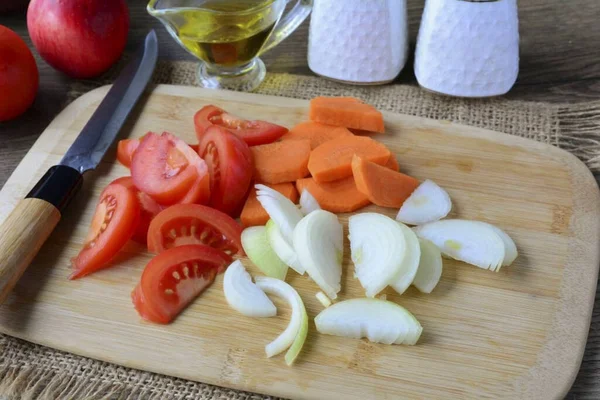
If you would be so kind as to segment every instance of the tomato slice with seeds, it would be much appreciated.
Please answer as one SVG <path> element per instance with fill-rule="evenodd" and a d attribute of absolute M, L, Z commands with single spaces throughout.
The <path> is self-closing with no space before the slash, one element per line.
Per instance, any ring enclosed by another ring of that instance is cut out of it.
<path fill-rule="evenodd" d="M 149 251 L 157 254 L 167 249 L 188 244 L 204 244 L 229 254 L 244 254 L 241 243 L 241 236 L 242 228 L 233 218 L 222 212 L 206 206 L 194 204 L 179 204 L 167 208 L 160 212 L 152 221 L 149 228 L 147 242 Z"/>
<path fill-rule="evenodd" d="M 135 192 L 130 188 L 117 182 L 113 182 L 106 187 L 101 194 L 100 199 L 95 211 L 89 231 L 82 249 L 76 257 L 71 260 L 74 270 L 69 279 L 76 279 L 109 266 L 110 260 L 116 255 L 132 236 L 137 226 L 140 216 L 140 206 Z"/>
<path fill-rule="evenodd" d="M 199 146 L 199 154 L 206 161 L 210 175 L 210 206 L 233 216 L 239 215 L 252 180 L 254 168 L 252 160 L 252 155 L 247 144 L 235 135 L 218 126 L 213 126 L 208 128 L 203 136 Z"/>
<path fill-rule="evenodd" d="M 194 150 L 182 140 L 167 132 L 160 135 L 150 132 L 142 139 L 138 148 L 134 153 L 131 165 L 131 171 L 133 182 L 139 190 L 149 195 L 161 205 L 169 205 L 181 202 L 188 203 L 207 203 L 210 196 L 209 177 L 208 168 L 206 164 Z"/>
<path fill-rule="evenodd" d="M 118 142 L 117 156 L 117 160 L 125 167 L 130 168 L 133 155 L 139 146 L 141 139 L 123 139 Z M 187 144 L 196 152 L 198 152 L 199 146 L 196 144 Z"/>
<path fill-rule="evenodd" d="M 142 244 L 147 244 L 147 235 L 149 226 L 152 220 L 163 208 L 148 195 L 138 190 L 133 183 L 132 177 L 120 177 L 112 183 L 118 183 L 129 188 L 134 191 L 138 199 L 140 208 L 140 217 L 134 233 L 131 239 L 136 242 Z"/>
<path fill-rule="evenodd" d="M 288 128 L 268 122 L 259 120 L 246 120 L 229 113 L 219 107 L 212 105 L 208 105 L 199 110 L 194 117 L 195 130 L 199 141 L 201 141 L 204 134 L 209 127 L 215 125 L 226 129 L 239 137 L 243 140 L 250 146 L 272 143 L 288 132 Z"/>
<path fill-rule="evenodd" d="M 231 256 L 211 247 L 203 245 L 185 245 L 167 250 L 152 259 L 144 269 L 140 282 L 132 292 L 132 300 L 136 309 L 142 318 L 154 322 L 164 324 L 171 322 L 182 310 L 214 281 L 216 275 L 224 270 L 232 261 Z"/>

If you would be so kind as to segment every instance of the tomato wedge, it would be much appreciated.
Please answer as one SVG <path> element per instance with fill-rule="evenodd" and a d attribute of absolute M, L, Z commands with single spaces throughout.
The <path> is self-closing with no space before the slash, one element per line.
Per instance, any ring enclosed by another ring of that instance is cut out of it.
<path fill-rule="evenodd" d="M 206 161 L 210 175 L 210 206 L 233 216 L 239 215 L 252 180 L 254 167 L 250 150 L 247 144 L 237 136 L 218 126 L 211 126 L 205 131 L 199 146 L 199 154 Z"/>
<path fill-rule="evenodd" d="M 132 292 L 132 300 L 135 307 L 141 317 L 152 322 L 166 324 L 170 322 L 194 299 L 207 287 L 214 281 L 216 275 L 224 270 L 232 261 L 231 256 L 205 245 L 186 245 L 167 250 L 152 259 L 144 269 L 140 282 Z"/>
<path fill-rule="evenodd" d="M 112 183 L 118 183 L 129 188 L 134 191 L 138 199 L 140 208 L 140 217 L 134 233 L 131 239 L 141 244 L 146 244 L 148 229 L 152 219 L 163 209 L 161 206 L 148 195 L 138 190 L 133 183 L 132 177 L 120 177 Z"/>
<path fill-rule="evenodd" d="M 89 231 L 82 250 L 72 261 L 74 270 L 69 279 L 76 279 L 82 277 L 98 270 L 109 266 L 109 262 L 127 242 L 135 232 L 140 216 L 140 207 L 138 199 L 134 190 L 118 182 L 113 182 L 106 187 L 101 194 L 100 199 L 95 211 Z"/>
<path fill-rule="evenodd" d="M 209 127 L 214 125 L 221 126 L 242 139 L 250 146 L 266 144 L 276 141 L 289 130 L 282 126 L 259 120 L 246 120 L 228 113 L 224 110 L 213 105 L 208 105 L 199 110 L 194 117 L 194 121 L 197 137 L 200 142 L 204 134 Z"/>
<path fill-rule="evenodd" d="M 128 168 L 132 167 L 131 166 L 131 161 L 135 152 L 139 146 L 141 139 L 123 139 L 118 142 L 117 156 L 117 160 L 123 165 Z M 187 144 L 196 152 L 198 152 L 199 146 L 196 144 Z"/>
<path fill-rule="evenodd" d="M 130 168 L 133 155 L 135 151 L 138 147 L 140 143 L 140 139 L 123 139 L 118 142 L 117 155 L 117 159 L 120 163 L 126 167 Z"/>
<path fill-rule="evenodd" d="M 178 204 L 165 209 L 158 214 L 151 222 L 148 232 L 148 251 L 158 253 L 170 248 L 190 244 L 203 244 L 213 247 L 230 255 L 236 253 L 244 255 L 241 243 L 241 236 L 242 228 L 234 219 L 222 212 L 206 206 L 193 204 Z"/>
<path fill-rule="evenodd" d="M 169 205 L 177 203 L 207 203 L 210 197 L 210 186 L 208 168 L 205 161 L 187 144 L 170 133 L 165 132 L 161 135 L 151 132 L 142 138 L 139 147 L 135 150 L 131 165 L 131 173 L 134 184 L 141 191 L 149 195 L 161 205 Z"/>

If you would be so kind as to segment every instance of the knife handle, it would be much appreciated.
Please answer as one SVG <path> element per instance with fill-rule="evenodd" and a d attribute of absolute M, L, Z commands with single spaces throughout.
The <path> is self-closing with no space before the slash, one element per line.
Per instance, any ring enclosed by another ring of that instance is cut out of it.
<path fill-rule="evenodd" d="M 75 169 L 65 166 L 53 166 L 35 186 L 25 199 L 21 200 L 0 226 L 0 304 L 4 302 L 10 292 L 54 229 L 60 220 L 62 211 L 80 188 L 82 183 L 82 175 Z"/>

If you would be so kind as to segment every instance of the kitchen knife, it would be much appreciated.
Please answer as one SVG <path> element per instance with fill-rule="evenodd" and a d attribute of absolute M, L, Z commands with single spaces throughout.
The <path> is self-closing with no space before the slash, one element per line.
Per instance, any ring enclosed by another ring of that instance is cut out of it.
<path fill-rule="evenodd" d="M 0 304 L 4 301 L 16 283 L 60 220 L 62 212 L 81 187 L 83 180 L 83 173 L 94 169 L 100 162 L 117 135 L 134 106 L 144 91 L 153 73 L 157 61 L 158 49 L 156 33 L 152 30 L 146 37 L 143 45 L 120 74 L 107 94 L 58 165 L 51 167 L 24 199 L 19 202 L 0 227 Z"/>

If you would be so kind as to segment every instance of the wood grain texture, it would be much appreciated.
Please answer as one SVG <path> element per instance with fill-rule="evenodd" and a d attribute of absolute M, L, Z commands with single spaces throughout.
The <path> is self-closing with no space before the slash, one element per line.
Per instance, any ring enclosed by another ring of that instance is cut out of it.
<path fill-rule="evenodd" d="M 59 222 L 61 215 L 57 208 L 46 201 L 34 198 L 28 198 L 20 201 L 0 226 L 0 305 L 4 301 L 17 282 Z"/>
<path fill-rule="evenodd" d="M 387 134 L 378 136 L 398 156 L 402 170 L 420 179 L 432 178 L 448 190 L 456 206 L 452 216 L 482 220 L 502 227 L 515 239 L 521 254 L 516 263 L 496 274 L 446 259 L 441 282 L 430 296 L 410 288 L 402 297 L 388 290 L 387 298 L 408 308 L 421 322 L 425 331 L 417 347 L 375 345 L 365 341 L 318 335 L 311 320 L 307 344 L 294 368 L 286 368 L 281 357 L 266 360 L 263 347 L 285 327 L 289 313 L 284 305 L 280 316 L 264 320 L 247 319 L 229 309 L 222 293 L 222 276 L 170 326 L 159 326 L 140 321 L 128 298 L 150 256 L 132 244 L 121 253 L 114 267 L 77 281 L 68 281 L 69 261 L 81 247 L 100 191 L 108 182 L 129 172 L 115 162 L 114 148 L 93 174 L 87 176 L 81 196 L 76 199 L 49 241 L 0 310 L 0 331 L 58 349 L 127 366 L 239 389 L 295 398 L 394 398 L 401 393 L 403 398 L 561 398 L 566 394 L 579 368 L 589 327 L 598 274 L 600 229 L 600 197 L 589 170 L 571 154 L 541 143 L 470 127 L 389 113 L 385 114 Z M 140 137 L 148 130 L 169 130 L 187 140 L 194 140 L 192 117 L 196 110 L 207 103 L 225 106 L 232 112 L 290 126 L 307 118 L 307 101 L 173 86 L 158 86 L 144 102 L 138 118 L 125 126 L 122 137 Z M 108 89 L 103 87 L 80 98 L 57 117 L 21 163 L 0 193 L 0 221 L 35 181 L 62 156 Z M 319 289 L 309 280 L 290 271 L 287 281 L 298 289 L 312 318 L 322 309 L 314 296 Z M 360 285 L 352 278 L 347 239 L 341 299 L 364 296 Z M 393 217 L 396 210 L 368 207 Z M 258 271 L 244 259 L 252 274 Z"/>

